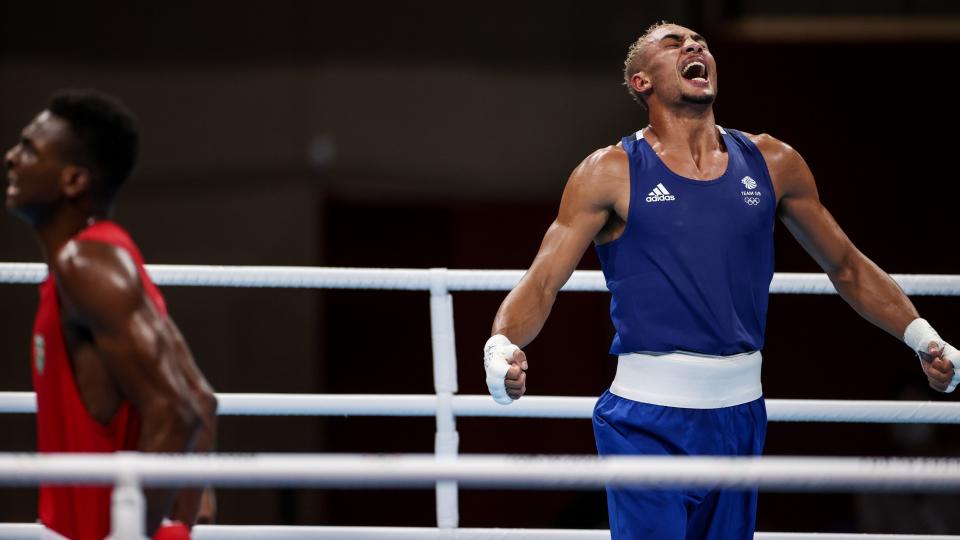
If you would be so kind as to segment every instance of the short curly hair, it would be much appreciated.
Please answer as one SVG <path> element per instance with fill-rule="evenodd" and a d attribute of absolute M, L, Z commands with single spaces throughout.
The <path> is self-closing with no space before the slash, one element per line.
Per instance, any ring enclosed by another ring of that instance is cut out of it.
<path fill-rule="evenodd" d="M 71 159 L 91 168 L 94 173 L 93 196 L 100 205 L 109 206 L 115 193 L 133 169 L 138 154 L 139 136 L 134 116 L 127 107 L 115 98 L 97 91 L 88 89 L 64 89 L 56 92 L 51 98 L 47 108 L 51 113 L 66 121 L 76 141 L 69 150 Z"/>
<path fill-rule="evenodd" d="M 634 90 L 630 83 L 632 76 L 642 70 L 641 61 L 642 53 L 648 37 L 654 32 L 664 26 L 676 24 L 663 20 L 650 25 L 641 36 L 629 46 L 628 52 L 624 64 L 623 75 L 626 88 L 631 97 L 645 109 L 648 108 L 645 98 Z"/>

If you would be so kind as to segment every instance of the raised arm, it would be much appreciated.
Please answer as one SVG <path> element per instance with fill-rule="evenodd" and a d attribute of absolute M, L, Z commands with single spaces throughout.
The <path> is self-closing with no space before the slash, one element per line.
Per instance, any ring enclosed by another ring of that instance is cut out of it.
<path fill-rule="evenodd" d="M 95 349 L 120 394 L 130 401 L 141 417 L 141 429 L 137 449 L 144 452 L 178 452 L 211 450 L 214 441 L 216 421 L 216 401 L 211 388 L 197 368 L 185 341 L 172 321 L 158 311 L 146 293 L 134 262 L 128 253 L 114 246 L 96 242 L 72 241 L 65 246 L 55 259 L 53 267 L 59 291 L 69 323 L 88 333 Z M 166 515 L 191 525 L 195 518 L 198 501 L 195 490 L 185 490 L 177 505 L 178 515 L 170 515 L 175 489 L 147 491 L 148 518 L 147 530 L 152 534 Z"/>
<path fill-rule="evenodd" d="M 624 222 L 629 195 L 629 167 L 625 152 L 620 147 L 608 147 L 591 154 L 572 173 L 565 188 L 557 217 L 547 230 L 534 261 L 519 283 L 508 295 L 497 312 L 492 329 L 493 336 L 485 348 L 485 363 L 488 373 L 487 381 L 493 395 L 500 403 L 509 403 L 511 399 L 517 399 L 525 392 L 526 357 L 519 349 L 532 341 L 541 330 L 551 310 L 559 290 L 569 278 L 591 242 L 607 232 L 611 225 Z M 506 385 L 505 396 L 501 389 L 505 378 Z"/>
<path fill-rule="evenodd" d="M 813 175 L 803 158 L 791 147 L 767 135 L 761 135 L 753 138 L 765 158 L 779 198 L 778 216 L 798 241 L 826 273 L 842 298 L 865 319 L 915 348 L 907 331 L 920 318 L 917 311 L 910 300 L 892 278 L 856 248 L 826 208 L 821 204 Z M 954 375 L 954 369 L 950 362 L 940 358 L 944 350 L 942 339 L 934 349 L 928 348 L 932 337 L 919 347 L 919 353 L 934 353 L 926 358 L 923 366 L 932 387 L 941 391 L 946 390 Z"/>
<path fill-rule="evenodd" d="M 557 217 L 547 230 L 537 254 L 528 270 L 518 284 L 508 295 L 500 307 L 493 323 L 492 334 L 501 334 L 520 347 L 527 345 L 538 335 L 550 312 L 557 293 L 570 277 L 590 243 L 604 230 L 615 211 L 616 194 L 629 182 L 627 158 L 623 150 L 617 147 L 610 147 L 591 154 L 571 174 L 564 191 Z"/>

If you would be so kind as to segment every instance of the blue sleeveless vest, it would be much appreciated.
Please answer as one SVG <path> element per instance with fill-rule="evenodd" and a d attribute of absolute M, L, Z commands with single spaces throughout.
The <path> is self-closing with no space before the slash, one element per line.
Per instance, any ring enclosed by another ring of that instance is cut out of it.
<path fill-rule="evenodd" d="M 713 355 L 731 355 L 763 348 L 769 289 L 774 267 L 773 232 L 777 201 L 765 161 L 756 146 L 741 132 L 719 128 L 728 156 L 728 167 L 721 177 L 705 181 L 689 179 L 671 172 L 642 137 L 642 131 L 622 139 L 630 164 L 630 201 L 625 229 L 618 239 L 596 247 L 611 298 L 611 316 L 616 332 L 610 353 L 685 351 Z"/>

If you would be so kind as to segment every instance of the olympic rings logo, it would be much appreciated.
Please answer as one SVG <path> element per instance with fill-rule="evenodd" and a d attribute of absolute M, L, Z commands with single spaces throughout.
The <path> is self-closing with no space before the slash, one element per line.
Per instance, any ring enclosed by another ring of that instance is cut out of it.
<path fill-rule="evenodd" d="M 760 204 L 760 199 L 756 197 L 744 197 L 744 202 L 748 205 L 752 206 L 756 206 Z"/>

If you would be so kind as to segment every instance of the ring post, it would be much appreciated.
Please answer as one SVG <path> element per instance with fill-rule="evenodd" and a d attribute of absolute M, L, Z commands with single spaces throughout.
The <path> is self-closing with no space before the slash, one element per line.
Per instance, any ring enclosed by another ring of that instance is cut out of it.
<path fill-rule="evenodd" d="M 434 384 L 437 395 L 435 453 L 438 459 L 454 458 L 458 455 L 459 439 L 453 407 L 453 396 L 457 391 L 457 370 L 452 297 L 447 287 L 445 268 L 431 268 L 430 309 L 434 380 Z M 458 487 L 456 482 L 442 481 L 436 483 L 437 524 L 442 529 L 453 529 L 459 526 L 458 503 Z"/>
<path fill-rule="evenodd" d="M 112 494 L 111 503 L 111 533 L 107 540 L 146 539 L 145 533 L 146 509 L 145 499 L 138 478 L 131 465 L 122 463 Z M 120 458 L 121 462 L 125 460 L 122 454 L 127 454 L 122 452 Z"/>

